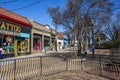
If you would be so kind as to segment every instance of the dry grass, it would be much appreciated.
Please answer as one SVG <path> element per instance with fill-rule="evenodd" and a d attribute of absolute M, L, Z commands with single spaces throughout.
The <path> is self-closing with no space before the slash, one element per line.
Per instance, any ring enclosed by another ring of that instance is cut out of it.
<path fill-rule="evenodd" d="M 70 71 L 66 72 L 62 72 L 57 74 L 53 74 L 44 76 L 32 78 L 31 80 L 110 80 L 106 78 L 105 78 L 95 75 L 89 74 L 85 72 L 75 71 Z"/>

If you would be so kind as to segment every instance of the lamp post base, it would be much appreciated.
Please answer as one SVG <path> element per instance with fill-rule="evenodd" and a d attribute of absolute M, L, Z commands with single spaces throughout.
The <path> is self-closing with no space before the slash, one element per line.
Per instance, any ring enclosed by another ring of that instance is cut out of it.
<path fill-rule="evenodd" d="M 92 56 L 92 58 L 95 58 L 95 55 L 93 51 Z"/>

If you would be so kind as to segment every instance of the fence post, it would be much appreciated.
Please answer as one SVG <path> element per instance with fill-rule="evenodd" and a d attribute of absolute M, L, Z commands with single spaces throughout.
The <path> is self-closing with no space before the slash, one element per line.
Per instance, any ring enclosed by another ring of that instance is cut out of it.
<path fill-rule="evenodd" d="M 14 59 L 14 80 L 16 80 L 16 59 Z"/>
<path fill-rule="evenodd" d="M 66 57 L 66 71 L 68 71 L 68 57 Z"/>
<path fill-rule="evenodd" d="M 83 71 L 83 67 L 82 56 L 80 56 L 81 60 L 81 71 Z"/>
<path fill-rule="evenodd" d="M 101 59 L 101 55 L 99 55 L 99 59 L 100 71 L 100 77 L 102 74 L 102 68 Z"/>
<path fill-rule="evenodd" d="M 40 74 L 42 77 L 42 56 L 40 56 Z"/>

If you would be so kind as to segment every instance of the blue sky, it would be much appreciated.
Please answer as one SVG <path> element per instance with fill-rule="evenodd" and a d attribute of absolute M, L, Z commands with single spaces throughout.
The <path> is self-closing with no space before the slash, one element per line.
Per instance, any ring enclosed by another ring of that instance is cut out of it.
<path fill-rule="evenodd" d="M 54 7 L 57 6 L 64 7 L 66 2 L 66 0 L 0 0 L 0 7 L 2 7 L 6 9 L 11 11 L 12 9 L 13 11 L 11 12 L 14 12 L 20 15 L 29 18 L 27 19 L 31 19 L 40 23 L 44 25 L 47 24 L 52 28 L 54 29 L 54 26 L 52 24 L 52 20 L 47 12 L 47 8 L 48 6 L 52 7 L 50 6 Z M 14 11 L 14 8 L 15 9 L 23 7 L 29 5 L 33 3 L 37 2 L 40 1 L 40 3 L 38 3 L 32 6 L 26 8 L 20 9 Z M 4 3 L 8 1 L 14 1 L 12 2 Z"/>
<path fill-rule="evenodd" d="M 27 6 L 33 3 L 40 1 L 41 2 L 37 4 L 26 8 L 20 9 L 13 11 L 11 12 L 14 12 L 18 14 L 28 18 L 29 19 L 35 20 L 36 21 L 44 25 L 47 24 L 52 28 L 54 29 L 55 28 L 52 24 L 52 20 L 47 12 L 47 11 L 48 6 L 53 6 L 51 7 L 59 6 L 63 8 L 64 7 L 67 0 L 0 0 L 0 7 L 2 7 L 6 9 L 11 11 L 12 10 L 26 6 Z M 109 0 L 115 3 L 117 5 L 115 6 L 120 6 L 120 0 Z M 62 29 L 59 27 L 60 28 L 58 28 L 61 33 Z M 116 12 L 120 11 L 118 10 L 114 11 Z M 12 1 L 14 2 L 9 2 L 7 1 Z M 4 3 L 7 2 L 8 2 L 8 3 Z"/>

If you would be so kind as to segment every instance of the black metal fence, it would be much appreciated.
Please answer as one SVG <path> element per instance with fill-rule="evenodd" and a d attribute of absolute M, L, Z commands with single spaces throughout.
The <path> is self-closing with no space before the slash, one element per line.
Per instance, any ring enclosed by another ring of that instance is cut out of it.
<path fill-rule="evenodd" d="M 110 56 L 106 55 L 99 55 L 99 57 L 94 58 L 90 58 L 86 59 L 86 62 L 84 62 L 85 69 L 84 70 L 89 73 L 97 75 L 108 78 L 114 80 L 120 80 L 120 63 L 116 63 L 112 62 L 112 58 L 111 60 Z M 119 57 L 120 59 L 120 56 L 116 56 L 117 59 Z"/>
<path fill-rule="evenodd" d="M 75 56 L 77 55 L 73 53 L 71 54 L 55 54 L 44 56 L 39 56 L 23 58 L 12 59 L 4 60 L 0 60 L 0 80 L 20 80 L 29 79 L 33 77 L 47 75 L 49 74 L 61 72 L 71 70 L 75 70 L 84 71 L 89 73 L 98 75 L 112 79 L 116 80 L 120 80 L 120 64 L 112 63 L 108 56 L 105 56 L 103 55 L 96 58 L 86 58 Z"/>

